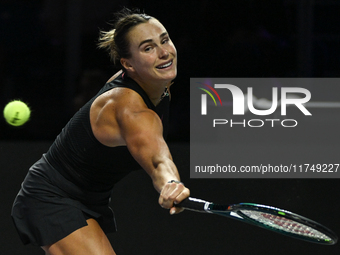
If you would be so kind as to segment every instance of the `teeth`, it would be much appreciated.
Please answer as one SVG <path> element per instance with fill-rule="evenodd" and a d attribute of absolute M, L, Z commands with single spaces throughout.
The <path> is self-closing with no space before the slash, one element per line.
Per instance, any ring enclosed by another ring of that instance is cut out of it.
<path fill-rule="evenodd" d="M 160 69 L 165 68 L 171 65 L 172 63 L 172 61 L 162 66 L 161 66 L 156 67 Z"/>

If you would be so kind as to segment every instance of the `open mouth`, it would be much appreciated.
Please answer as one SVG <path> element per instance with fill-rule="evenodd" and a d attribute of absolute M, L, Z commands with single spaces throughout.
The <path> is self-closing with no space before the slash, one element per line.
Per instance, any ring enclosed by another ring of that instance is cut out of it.
<path fill-rule="evenodd" d="M 168 67 L 172 65 L 173 61 L 172 59 L 171 61 L 168 62 L 168 63 L 155 67 L 158 69 L 163 69 Z"/>

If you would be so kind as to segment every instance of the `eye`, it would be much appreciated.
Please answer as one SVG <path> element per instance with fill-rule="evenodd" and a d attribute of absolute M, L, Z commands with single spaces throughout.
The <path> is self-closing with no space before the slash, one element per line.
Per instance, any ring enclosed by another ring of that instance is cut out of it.
<path fill-rule="evenodd" d="M 165 38 L 162 40 L 162 44 L 164 44 L 168 42 L 169 42 L 170 39 L 169 38 Z"/>
<path fill-rule="evenodd" d="M 145 53 L 146 52 L 150 52 L 151 51 L 153 47 L 152 46 L 148 46 L 144 48 Z"/>

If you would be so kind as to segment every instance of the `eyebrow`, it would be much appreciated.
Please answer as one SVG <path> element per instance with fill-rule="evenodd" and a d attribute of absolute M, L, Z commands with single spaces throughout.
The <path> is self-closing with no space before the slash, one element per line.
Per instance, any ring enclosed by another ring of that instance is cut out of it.
<path fill-rule="evenodd" d="M 139 47 L 145 43 L 148 43 L 154 41 L 151 39 L 147 39 L 143 41 L 139 44 Z M 168 32 L 164 32 L 158 37 L 161 38 L 162 38 L 168 35 Z"/>

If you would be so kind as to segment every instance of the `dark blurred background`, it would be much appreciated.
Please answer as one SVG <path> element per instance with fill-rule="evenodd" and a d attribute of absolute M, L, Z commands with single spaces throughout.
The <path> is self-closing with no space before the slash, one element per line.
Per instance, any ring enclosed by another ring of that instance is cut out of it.
<path fill-rule="evenodd" d="M 71 116 L 118 70 L 110 62 L 107 53 L 96 47 L 99 31 L 111 29 L 109 23 L 114 17 L 113 13 L 124 7 L 139 8 L 160 20 L 168 30 L 178 52 L 178 75 L 172 88 L 171 127 L 169 137 L 169 143 L 183 179 L 190 187 L 195 196 L 225 202 L 254 202 L 265 203 L 303 213 L 308 217 L 319 220 L 331 228 L 340 229 L 338 216 L 340 187 L 338 180 L 192 180 L 189 176 L 189 93 L 190 77 L 340 77 L 340 2 L 335 0 L 240 0 L 236 1 L 192 0 L 172 1 L 138 0 L 0 0 L 0 110 L 12 99 L 19 99 L 27 103 L 32 110 L 30 121 L 21 127 L 8 126 L 3 118 L 0 122 L 0 156 L 1 226 L 0 254 L 44 254 L 39 248 L 22 245 L 9 218 L 11 204 L 29 167 L 45 152 Z M 171 217 L 157 205 L 157 196 L 147 176 L 142 171 L 132 174 L 116 186 L 113 200 L 118 222 L 119 233 L 109 236 L 118 254 L 208 254 L 339 254 L 339 246 L 327 247 L 297 241 L 229 221 L 220 222 L 217 218 L 188 212 L 182 215 Z M 312 92 L 314 99 L 339 101 L 339 93 Z M 301 145 L 305 150 L 309 145 Z M 299 146 L 291 149 L 299 151 Z M 232 200 L 225 201 L 227 196 Z M 264 150 L 271 150 L 265 146 Z"/>
<path fill-rule="evenodd" d="M 203 0 L 189 1 L 161 1 L 63 0 L 56 1 L 50 0 L 2 0 L 0 4 L 0 107 L 3 108 L 9 100 L 20 99 L 28 103 L 32 111 L 31 119 L 26 125 L 16 128 L 7 125 L 3 119 L 0 123 L 0 139 L 50 140 L 54 139 L 66 122 L 88 97 L 92 96 L 117 69 L 110 62 L 107 53 L 96 47 L 99 30 L 107 30 L 112 27 L 108 24 L 114 17 L 113 13 L 125 6 L 132 8 L 136 7 L 159 19 L 168 30 L 178 50 L 178 76 L 172 90 L 172 127 L 169 140 L 189 140 L 189 77 L 338 77 L 340 68 L 340 51 L 339 46 L 340 34 L 339 21 L 340 3 L 336 1 L 296 0 L 260 0 L 214 1 Z"/>

